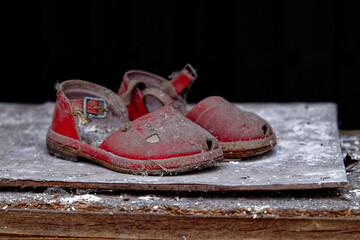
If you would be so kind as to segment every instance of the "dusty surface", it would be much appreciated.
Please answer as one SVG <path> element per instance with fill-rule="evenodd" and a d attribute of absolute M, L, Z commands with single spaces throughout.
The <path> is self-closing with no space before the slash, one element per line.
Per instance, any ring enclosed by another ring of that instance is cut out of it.
<path fill-rule="evenodd" d="M 5 211 L 17 209 L 38 210 L 52 210 L 78 212 L 84 211 L 89 212 L 101 212 L 110 214 L 123 213 L 129 213 L 136 214 L 143 213 L 172 215 L 211 216 L 221 216 L 255 218 L 339 218 L 360 219 L 360 189 L 346 191 L 322 190 L 302 192 L 278 192 L 266 193 L 262 192 L 246 193 L 204 193 L 200 194 L 179 192 L 171 193 L 158 193 L 120 192 L 116 191 L 104 192 L 97 190 L 88 190 L 80 192 L 72 189 L 49 188 L 42 192 L 20 191 L 10 189 L 0 192 L 0 208 Z"/>
<path fill-rule="evenodd" d="M 52 187 L 58 186 L 65 187 L 134 190 L 208 191 L 247 190 L 274 190 L 332 188 L 344 186 L 347 182 L 339 140 L 336 115 L 336 106 L 332 104 L 249 104 L 240 105 L 243 109 L 253 111 L 268 121 L 272 126 L 278 138 L 278 145 L 270 152 L 260 156 L 239 161 L 223 162 L 216 167 L 208 170 L 173 176 L 138 176 L 118 173 L 89 162 L 70 162 L 50 156 L 46 151 L 45 142 L 45 135 L 51 121 L 54 103 L 47 103 L 42 105 L 0 104 L 0 185 L 5 186 L 29 186 Z"/>
<path fill-rule="evenodd" d="M 142 214 L 153 214 L 177 216 L 222 216 L 248 218 L 252 219 L 265 218 L 323 219 L 360 219 L 360 167 L 358 161 L 354 164 L 350 162 L 352 166 L 347 173 L 349 184 L 346 188 L 338 189 L 308 190 L 294 191 L 216 192 L 156 192 L 122 191 L 86 189 L 61 188 L 57 187 L 41 188 L 1 188 L 0 195 L 0 211 L 25 210 L 42 210 L 68 212 L 99 212 L 112 215 L 117 213 Z M 344 155 L 351 148 L 360 146 L 359 142 L 343 146 Z M 344 132 L 343 136 L 347 137 L 351 136 L 355 142 L 360 140 L 360 134 L 351 134 Z"/>
<path fill-rule="evenodd" d="M 153 214 L 177 216 L 224 216 L 256 219 L 261 218 L 292 218 L 297 219 L 301 218 L 330 219 L 360 219 L 360 166 L 358 160 L 348 159 L 347 172 L 349 183 L 347 187 L 340 189 L 333 189 L 292 191 L 218 192 L 152 192 L 100 190 L 51 187 L 47 188 L 1 188 L 0 197 L 0 211 L 19 210 L 45 210 L 67 212 L 100 212 L 108 214 L 126 213 L 135 214 Z M 341 136 L 342 148 L 344 156 L 360 146 L 360 132 L 342 132 Z"/>
<path fill-rule="evenodd" d="M 283 191 L 219 192 L 181 192 L 123 191 L 64 188 L 55 187 L 43 188 L 0 188 L 0 236 L 7 238 L 18 238 L 19 236 L 39 239 L 43 236 L 59 239 L 63 237 L 119 238 L 158 239 L 267 239 L 359 239 L 360 205 L 360 168 L 359 161 L 350 157 L 348 153 L 360 147 L 360 132 L 342 132 L 341 138 L 343 153 L 346 158 L 346 166 L 349 185 L 341 189 L 330 189 Z"/>
<path fill-rule="evenodd" d="M 152 214 L 176 216 L 235 217 L 255 219 L 290 218 L 299 219 L 360 219 L 360 164 L 355 164 L 347 173 L 349 180 L 349 185 L 341 189 L 304 190 L 292 191 L 212 192 L 151 192 L 84 189 L 61 188 L 57 187 L 43 188 L 2 188 L 0 195 L 0 211 L 19 210 L 43 210 L 67 212 L 98 212 L 108 214 Z M 360 133 L 356 138 L 360 140 Z"/>

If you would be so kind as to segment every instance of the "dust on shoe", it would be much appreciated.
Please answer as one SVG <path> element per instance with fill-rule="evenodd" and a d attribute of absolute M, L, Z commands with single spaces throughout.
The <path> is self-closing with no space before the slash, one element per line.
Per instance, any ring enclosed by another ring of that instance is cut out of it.
<path fill-rule="evenodd" d="M 89 82 L 78 80 L 71 80 L 61 83 L 58 88 L 56 103 L 51 127 L 49 129 L 46 137 L 48 150 L 53 155 L 72 161 L 77 161 L 79 157 L 83 157 L 116 171 L 124 173 L 155 175 L 172 174 L 210 167 L 219 161 L 223 161 L 223 152 L 218 142 L 211 134 L 192 122 L 170 106 L 162 107 L 133 121 L 129 120 L 127 105 L 128 99 L 98 85 Z"/>
<path fill-rule="evenodd" d="M 225 159 L 239 159 L 264 153 L 270 151 L 277 143 L 276 136 L 271 126 L 262 118 L 254 113 L 247 112 L 230 103 L 221 97 L 214 96 L 206 98 L 200 102 L 189 112 L 187 111 L 185 97 L 191 85 L 197 77 L 195 69 L 188 63 L 180 72 L 173 74 L 172 79 L 168 80 L 154 74 L 139 70 L 133 70 L 126 72 L 118 92 L 120 96 L 124 95 L 129 86 L 136 84 L 142 87 L 132 92 L 128 108 L 131 119 L 135 119 L 162 106 L 172 106 L 191 120 L 211 133 L 219 142 L 224 152 Z"/>

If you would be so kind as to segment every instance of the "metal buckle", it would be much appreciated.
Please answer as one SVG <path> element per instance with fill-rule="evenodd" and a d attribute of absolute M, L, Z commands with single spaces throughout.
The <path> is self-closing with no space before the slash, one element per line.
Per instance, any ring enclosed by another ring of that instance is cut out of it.
<path fill-rule="evenodd" d="M 83 102 L 83 113 L 85 117 L 90 118 L 100 118 L 102 119 L 106 117 L 108 109 L 107 110 L 107 105 L 105 101 L 104 100 L 100 98 L 88 97 L 84 97 Z M 93 106 L 93 108 L 98 109 L 102 111 L 103 111 L 103 113 L 102 115 L 98 115 L 92 114 L 87 112 L 87 102 L 90 100 L 96 100 L 102 103 L 103 105 L 103 107 L 95 106 Z"/>
<path fill-rule="evenodd" d="M 195 78 L 191 81 L 195 81 L 198 76 L 195 69 L 194 69 L 190 63 L 186 64 L 184 68 L 189 71 L 189 73 Z"/>

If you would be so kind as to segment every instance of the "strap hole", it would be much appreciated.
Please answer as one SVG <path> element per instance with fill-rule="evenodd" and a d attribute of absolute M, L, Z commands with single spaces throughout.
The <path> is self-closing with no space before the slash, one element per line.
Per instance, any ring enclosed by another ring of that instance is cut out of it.
<path fill-rule="evenodd" d="M 213 141 L 209 139 L 207 139 L 206 142 L 208 149 L 208 150 L 212 150 L 213 145 Z"/>

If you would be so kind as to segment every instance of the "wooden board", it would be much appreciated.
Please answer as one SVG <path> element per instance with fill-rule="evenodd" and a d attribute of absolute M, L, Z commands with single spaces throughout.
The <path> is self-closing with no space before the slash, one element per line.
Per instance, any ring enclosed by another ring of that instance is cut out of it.
<path fill-rule="evenodd" d="M 9 211 L 5 213 L 0 210 L 0 226 L 6 226 L 6 229 L 0 229 L 0 238 L 1 236 L 1 231 L 8 233 L 5 237 L 13 236 L 14 238 L 19 239 L 19 235 L 29 237 L 36 236 L 36 239 L 42 239 L 38 236 L 46 236 L 46 239 L 58 239 L 58 237 L 70 237 L 98 239 L 172 239 L 269 239 L 277 240 L 282 239 L 321 239 L 325 240 L 332 239 L 345 239 L 349 240 L 354 239 L 359 239 L 359 220 L 346 220 L 348 221 L 322 219 L 314 220 L 300 219 L 296 220 L 282 219 L 251 219 L 222 217 L 210 218 L 203 218 L 192 216 L 165 216 L 149 214 L 145 215 L 133 214 L 116 214 L 110 215 L 106 213 L 71 213 L 64 211 L 51 212 L 41 211 Z"/>
<path fill-rule="evenodd" d="M 32 239 L 104 238 L 133 239 L 278 239 L 360 239 L 360 166 L 359 161 L 354 160 L 356 164 L 347 172 L 349 185 L 341 189 L 335 189 L 292 191 L 222 192 L 153 192 L 60 188 L 56 187 L 42 188 L 0 188 L 0 238 L 13 239 L 25 238 Z M 342 131 L 341 139 L 344 156 L 359 148 L 360 131 Z"/>
<path fill-rule="evenodd" d="M 303 103 L 287 104 L 243 104 L 238 106 L 256 113 L 266 119 L 273 127 L 278 139 L 278 144 L 273 151 L 263 155 L 239 161 L 223 162 L 216 167 L 208 170 L 173 176 L 138 176 L 118 173 L 89 162 L 71 162 L 52 157 L 47 153 L 45 145 L 45 134 L 50 125 L 53 109 L 53 102 L 40 105 L 8 104 L 0 104 L 0 186 L 31 187 L 43 186 L 48 187 L 56 186 L 78 188 L 134 190 L 189 191 L 225 191 L 266 190 L 310 189 L 329 188 L 336 188 L 345 186 L 347 182 L 339 141 L 339 135 L 337 125 L 337 109 L 335 104 L 307 104 Z"/>

